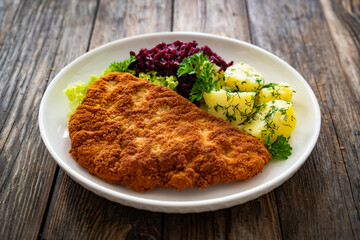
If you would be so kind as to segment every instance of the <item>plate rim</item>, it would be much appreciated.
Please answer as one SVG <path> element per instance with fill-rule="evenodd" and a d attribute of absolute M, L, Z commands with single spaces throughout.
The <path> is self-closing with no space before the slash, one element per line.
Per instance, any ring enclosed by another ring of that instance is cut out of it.
<path fill-rule="evenodd" d="M 233 206 L 247 202 L 265 194 L 271 191 L 279 186 L 294 175 L 305 162 L 314 148 L 319 136 L 321 125 L 321 114 L 318 101 L 313 91 L 310 86 L 300 73 L 295 70 L 292 66 L 280 58 L 264 49 L 250 43 L 240 40 L 228 37 L 205 33 L 182 31 L 180 32 L 162 32 L 143 34 L 116 40 L 97 47 L 87 52 L 76 58 L 64 67 L 53 79 L 47 87 L 41 101 L 39 111 L 39 118 L 38 122 L 41 136 L 44 143 L 47 149 L 60 167 L 74 180 L 87 189 L 101 196 L 113 201 L 129 206 L 141 209 L 159 212 L 178 213 L 185 213 L 211 211 Z M 82 60 L 117 44 L 123 42 L 145 38 L 176 36 L 193 36 L 195 40 L 198 37 L 205 37 L 215 39 L 220 39 L 233 42 L 259 51 L 263 54 L 270 56 L 286 66 L 302 83 L 310 95 L 313 102 L 314 109 L 316 113 L 315 133 L 312 136 L 311 143 L 308 149 L 298 158 L 302 160 L 296 162 L 280 175 L 260 185 L 247 190 L 246 191 L 212 199 L 183 201 L 170 201 L 147 199 L 122 193 L 102 186 L 84 177 L 65 163 L 52 147 L 46 133 L 43 122 L 44 114 L 44 109 L 46 101 L 49 97 L 49 92 L 67 71 Z"/>

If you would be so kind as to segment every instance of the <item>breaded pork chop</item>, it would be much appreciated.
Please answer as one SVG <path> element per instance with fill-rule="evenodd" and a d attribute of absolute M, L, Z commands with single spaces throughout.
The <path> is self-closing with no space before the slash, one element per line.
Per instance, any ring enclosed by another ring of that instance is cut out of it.
<path fill-rule="evenodd" d="M 69 120 L 69 129 L 71 141 L 71 153 L 74 159 L 91 173 L 110 183 L 121 184 L 138 191 L 150 191 L 156 187 L 181 189 L 197 187 L 202 188 L 215 184 L 246 180 L 259 173 L 271 157 L 262 141 L 244 133 L 223 120 L 215 117 L 199 109 L 193 104 L 173 91 L 163 86 L 153 84 L 144 79 L 137 78 L 130 74 L 124 73 L 111 73 L 94 82 L 88 89 L 83 102 Z"/>

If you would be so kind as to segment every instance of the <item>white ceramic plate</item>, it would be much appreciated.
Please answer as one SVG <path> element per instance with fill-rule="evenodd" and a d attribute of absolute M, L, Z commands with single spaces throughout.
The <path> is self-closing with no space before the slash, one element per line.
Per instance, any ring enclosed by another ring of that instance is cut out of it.
<path fill-rule="evenodd" d="M 238 40 L 201 33 L 183 32 L 149 34 L 127 38 L 112 42 L 95 49 L 79 57 L 62 70 L 52 81 L 48 87 L 41 102 L 39 116 L 39 125 L 42 138 L 47 148 L 60 167 L 76 181 L 89 190 L 107 199 L 129 206 L 145 210 L 176 213 L 203 212 L 234 206 L 256 198 L 276 188 L 293 175 L 303 164 L 311 152 L 318 138 L 321 120 L 319 106 L 314 93 L 302 76 L 289 65 L 274 55 L 258 47 Z M 297 116 L 297 125 L 290 142 L 293 148 L 292 155 L 286 160 L 273 160 L 268 163 L 260 174 L 247 181 L 213 186 L 203 189 L 188 189 L 178 192 L 173 189 L 163 190 L 159 188 L 147 193 L 140 193 L 119 185 L 114 185 L 107 183 L 96 177 L 89 174 L 87 170 L 74 161 L 68 152 L 70 148 L 70 141 L 67 130 L 68 120 L 66 115 L 68 111 L 68 98 L 63 94 L 63 90 L 71 83 L 81 80 L 85 82 L 89 80 L 89 74 L 99 75 L 112 61 L 120 61 L 129 58 L 129 50 L 137 52 L 142 48 L 151 48 L 161 41 L 168 43 L 176 40 L 187 41 L 197 40 L 200 46 L 207 45 L 228 62 L 232 60 L 236 63 L 242 61 L 253 66 L 264 75 L 265 83 L 284 81 L 290 83 L 296 91 L 293 102 Z"/>

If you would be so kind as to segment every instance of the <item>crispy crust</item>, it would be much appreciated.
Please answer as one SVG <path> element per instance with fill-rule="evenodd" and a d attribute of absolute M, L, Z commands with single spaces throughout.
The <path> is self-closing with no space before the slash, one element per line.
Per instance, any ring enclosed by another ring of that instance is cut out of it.
<path fill-rule="evenodd" d="M 179 191 L 183 189 L 196 187 L 201 188 L 220 183 L 226 183 L 248 179 L 260 172 L 271 156 L 261 140 L 246 134 L 221 119 L 215 117 L 199 109 L 193 104 L 173 91 L 163 86 L 153 84 L 144 79 L 140 79 L 126 73 L 111 73 L 94 82 L 88 89 L 86 96 L 83 102 L 69 120 L 69 130 L 71 141 L 71 147 L 70 152 L 75 160 L 95 175 L 110 183 L 121 184 L 140 192 L 149 191 L 159 186 L 165 189 L 172 187 Z"/>

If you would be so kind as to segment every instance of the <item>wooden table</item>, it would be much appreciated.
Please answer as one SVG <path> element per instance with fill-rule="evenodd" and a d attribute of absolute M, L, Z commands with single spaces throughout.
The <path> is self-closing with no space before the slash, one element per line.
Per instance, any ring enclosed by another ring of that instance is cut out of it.
<path fill-rule="evenodd" d="M 94 0 L 74 1 L 36 0 L 32 1 L 2 0 L 0 4 L 0 199 L 0 239 L 241 239 L 360 239 L 360 165 L 360 0 L 289 0 L 271 1 L 262 0 L 192 1 L 188 0 L 126 1 Z M 227 209 L 197 214 L 167 214 L 142 211 L 108 201 L 86 190 L 67 176 L 57 165 L 43 144 L 38 127 L 39 104 L 46 87 L 60 70 L 77 57 L 94 48 L 111 41 L 134 35 L 164 31 L 198 31 L 231 37 L 250 42 L 275 54 L 289 63 L 304 76 L 316 94 L 321 108 L 322 122 L 320 137 L 311 155 L 299 171 L 280 187 L 253 201 Z"/>

